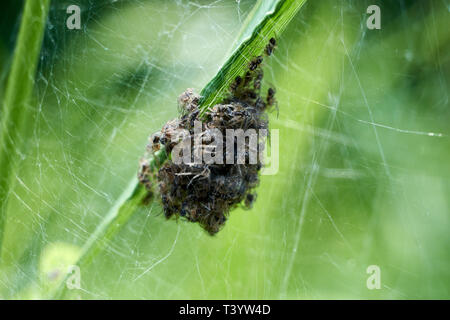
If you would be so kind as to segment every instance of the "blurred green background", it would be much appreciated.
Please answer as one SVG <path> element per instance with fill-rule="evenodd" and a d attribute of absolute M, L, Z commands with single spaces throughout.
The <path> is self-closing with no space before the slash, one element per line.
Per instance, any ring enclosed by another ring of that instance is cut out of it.
<path fill-rule="evenodd" d="M 278 174 L 262 177 L 255 206 L 251 211 L 234 210 L 224 229 L 212 238 L 196 225 L 181 221 L 166 221 L 158 204 L 139 210 L 90 266 L 81 270 L 81 289 L 70 290 L 67 298 L 96 299 L 132 298 L 143 299 L 382 299 L 450 298 L 450 113 L 449 105 L 450 45 L 450 1 L 390 1 L 322 0 L 308 2 L 279 38 L 275 55 L 265 63 L 265 83 L 276 86 L 280 112 L 270 114 L 270 127 L 280 129 L 280 165 Z M 177 114 L 176 97 L 189 86 L 200 91 L 220 67 L 255 1 L 233 0 L 201 1 L 73 1 L 52 2 L 36 80 L 33 117 L 27 121 L 29 132 L 9 200 L 7 224 L 0 264 L 0 298 L 47 298 L 69 266 L 77 259 L 80 249 L 135 173 L 149 135 Z M 0 57 L 2 92 L 18 30 L 22 1 L 10 0 L 2 3 Z M 66 9 L 72 3 L 82 7 L 82 30 L 68 30 L 65 25 Z M 381 30 L 368 30 L 366 8 L 373 3 L 381 7 Z M 381 289 L 369 290 L 366 284 L 369 265 L 378 265 L 381 272 Z"/>

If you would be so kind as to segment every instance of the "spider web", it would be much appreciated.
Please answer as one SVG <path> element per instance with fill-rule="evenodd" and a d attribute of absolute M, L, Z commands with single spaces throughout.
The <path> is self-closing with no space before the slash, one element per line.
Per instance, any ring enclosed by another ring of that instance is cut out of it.
<path fill-rule="evenodd" d="M 275 54 L 265 62 L 265 84 L 276 87 L 280 114 L 270 114 L 271 127 L 280 129 L 280 163 L 277 175 L 263 176 L 253 210 L 236 209 L 220 233 L 212 238 L 197 226 L 183 221 L 166 221 L 158 202 L 139 210 L 89 266 L 81 270 L 81 288 L 69 290 L 69 298 L 210 299 L 347 298 L 449 298 L 449 247 L 450 141 L 448 97 L 449 55 L 449 1 L 391 1 L 322 1 L 309 1 L 277 41 Z M 138 161 L 145 149 L 148 136 L 177 114 L 176 97 L 189 86 L 199 91 L 218 71 L 255 1 L 53 1 L 37 74 L 33 117 L 27 123 L 30 133 L 9 197 L 8 217 L 0 272 L 0 298 L 46 298 L 76 260 L 80 250 L 137 171 Z M 382 30 L 368 30 L 366 8 L 372 4 L 381 6 Z M 66 8 L 73 3 L 81 6 L 81 30 L 68 30 Z M 380 266 L 381 290 L 368 290 L 366 269 L 371 265 Z"/>

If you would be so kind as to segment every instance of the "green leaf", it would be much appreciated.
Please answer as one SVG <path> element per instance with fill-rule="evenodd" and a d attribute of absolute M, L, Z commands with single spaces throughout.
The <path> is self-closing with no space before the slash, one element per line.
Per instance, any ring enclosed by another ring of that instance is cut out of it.
<path fill-rule="evenodd" d="M 20 143 L 26 139 L 27 135 L 27 127 L 24 122 L 29 118 L 30 110 L 30 101 L 34 85 L 35 75 L 46 23 L 50 0 L 26 0 L 24 7 L 20 29 L 16 45 L 2 105 L 1 115 L 0 150 L 0 256 L 2 246 L 3 232 L 5 227 L 8 193 L 11 188 L 13 172 L 15 168 L 16 155 L 21 146 Z"/>
<path fill-rule="evenodd" d="M 202 114 L 211 107 L 222 100 L 229 87 L 236 77 L 241 74 L 253 57 L 261 54 L 271 37 L 277 37 L 283 32 L 287 25 L 306 1 L 307 0 L 286 0 L 284 1 L 262 1 L 257 4 L 247 20 L 245 26 L 238 39 L 239 45 L 217 74 L 205 87 L 201 92 L 202 100 L 199 102 L 202 107 Z M 261 21 L 258 25 L 255 21 Z"/>

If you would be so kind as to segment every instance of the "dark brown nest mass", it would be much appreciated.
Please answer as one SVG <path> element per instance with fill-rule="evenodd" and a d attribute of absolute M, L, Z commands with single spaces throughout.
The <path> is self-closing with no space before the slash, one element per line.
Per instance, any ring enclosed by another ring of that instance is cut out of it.
<path fill-rule="evenodd" d="M 263 59 L 261 55 L 251 60 L 243 77 L 238 76 L 230 87 L 229 95 L 225 99 L 200 117 L 199 96 L 190 88 L 178 98 L 181 114 L 179 118 L 167 122 L 159 133 L 152 135 L 147 150 L 150 154 L 158 150 L 163 144 L 167 153 L 173 155 L 160 168 L 156 175 L 159 185 L 159 190 L 166 218 L 182 217 L 192 222 L 197 222 L 211 235 L 217 233 L 225 223 L 231 210 L 241 204 L 249 209 L 256 198 L 255 188 L 259 182 L 259 172 L 262 167 L 261 151 L 264 147 L 266 136 L 259 133 L 268 131 L 267 109 L 276 104 L 274 88 L 269 88 L 265 97 L 260 95 L 263 72 L 261 66 Z M 151 173 L 148 169 L 148 160 L 144 159 L 141 162 L 140 180 L 151 193 Z M 247 136 L 239 144 L 239 139 L 233 136 L 227 140 L 229 129 L 241 129 L 247 133 L 257 132 L 256 141 Z M 179 157 L 189 161 L 174 161 L 174 151 Z M 257 146 L 258 161 L 251 161 Z M 272 52 L 274 40 L 270 40 L 270 53 Z M 230 149 L 224 148 L 231 145 Z"/>

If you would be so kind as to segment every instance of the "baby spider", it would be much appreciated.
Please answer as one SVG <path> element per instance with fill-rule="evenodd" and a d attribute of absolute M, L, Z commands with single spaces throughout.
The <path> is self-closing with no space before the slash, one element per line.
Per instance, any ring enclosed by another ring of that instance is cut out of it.
<path fill-rule="evenodd" d="M 273 106 L 275 106 L 277 110 L 277 114 L 278 112 L 278 107 L 277 102 L 275 98 L 275 96 L 276 90 L 273 88 L 269 88 L 267 94 L 266 100 L 266 104 L 269 108 Z"/>
<path fill-rule="evenodd" d="M 186 113 L 192 111 L 198 103 L 200 96 L 196 94 L 192 88 L 188 88 L 186 91 L 181 94 L 178 98 L 178 107 L 180 112 L 182 113 Z"/>
<path fill-rule="evenodd" d="M 249 71 L 248 70 L 245 74 L 244 78 L 243 87 L 247 87 L 247 86 L 250 82 L 252 79 L 252 73 Z"/>
<path fill-rule="evenodd" d="M 267 94 L 266 100 L 268 105 L 270 106 L 274 105 L 275 101 L 275 98 L 274 98 L 276 91 L 274 88 L 269 88 Z"/>
<path fill-rule="evenodd" d="M 255 77 L 253 85 L 255 90 L 259 90 L 261 87 L 261 83 L 263 76 L 263 70 L 258 70 L 257 73 L 256 77 Z"/>
<path fill-rule="evenodd" d="M 149 178 L 150 174 L 150 167 L 148 162 L 146 159 L 142 158 L 141 160 L 140 158 L 139 167 L 138 178 L 139 182 L 143 184 L 146 188 L 147 190 L 151 190 L 151 182 Z"/>
<path fill-rule="evenodd" d="M 254 193 L 248 193 L 246 196 L 244 203 L 246 208 L 249 209 L 251 209 L 252 208 L 254 203 L 256 199 L 256 194 Z"/>
<path fill-rule="evenodd" d="M 231 83 L 230 90 L 233 94 L 234 93 L 242 82 L 242 78 L 239 76 L 237 76 L 232 84 Z"/>
<path fill-rule="evenodd" d="M 273 51 L 276 46 L 276 39 L 272 37 L 271 39 L 270 37 L 269 43 L 266 45 L 265 50 L 266 55 L 269 56 L 271 55 Z"/>
<path fill-rule="evenodd" d="M 256 70 L 260 64 L 261 64 L 263 60 L 262 56 L 259 56 L 255 58 L 249 63 L 249 69 L 252 71 Z"/>
<path fill-rule="evenodd" d="M 155 133 L 150 137 L 151 149 L 152 152 L 158 152 L 156 151 L 160 150 L 160 142 L 161 134 L 162 133 L 158 132 L 156 133 Z"/>

